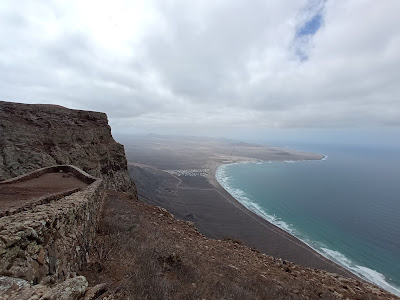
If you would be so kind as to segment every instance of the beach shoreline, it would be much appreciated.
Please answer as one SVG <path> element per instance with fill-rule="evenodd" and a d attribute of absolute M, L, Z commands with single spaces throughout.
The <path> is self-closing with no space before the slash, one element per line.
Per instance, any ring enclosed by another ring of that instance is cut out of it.
<path fill-rule="evenodd" d="M 325 256 L 309 245 L 284 229 L 272 223 L 260 215 L 248 208 L 237 199 L 226 189 L 222 185 L 217 178 L 217 173 L 218 169 L 226 165 L 268 162 L 284 162 L 287 160 L 275 161 L 262 161 L 257 159 L 245 158 L 238 158 L 233 161 L 227 162 L 208 161 L 207 166 L 210 170 L 209 176 L 207 176 L 208 181 L 217 189 L 223 192 L 225 196 L 241 210 L 243 210 L 252 218 L 258 221 L 260 225 L 280 236 L 299 246 L 309 253 L 312 256 L 320 260 L 336 269 L 334 272 L 357 280 L 366 281 L 366 280 L 334 261 Z M 327 156 L 323 155 L 322 159 L 313 159 L 316 160 L 325 160 Z M 303 160 L 294 160 L 297 161 L 305 161 Z M 327 269 L 322 267 L 321 269 Z"/>
<path fill-rule="evenodd" d="M 133 143 L 125 142 L 128 161 L 132 165 L 130 173 L 137 185 L 140 198 L 147 203 L 163 207 L 168 210 L 178 218 L 194 223 L 201 233 L 208 237 L 216 239 L 233 238 L 241 241 L 246 245 L 274 257 L 293 262 L 304 267 L 320 269 L 353 278 L 360 279 L 352 273 L 318 253 L 313 249 L 297 238 L 249 210 L 223 188 L 215 177 L 217 169 L 222 165 L 237 163 L 312 160 L 318 160 L 325 159 L 324 155 L 252 144 L 246 144 L 223 140 L 207 139 L 180 139 L 158 137 L 138 140 Z M 192 176 L 196 168 L 206 171 L 204 176 Z"/>
<path fill-rule="evenodd" d="M 138 138 L 124 142 L 127 156 L 130 167 L 130 173 L 138 188 L 139 199 L 149 204 L 159 206 L 166 209 L 179 219 L 192 222 L 197 229 L 206 237 L 219 240 L 227 239 L 234 239 L 255 250 L 270 256 L 291 262 L 304 267 L 334 273 L 360 281 L 367 282 L 374 285 L 378 285 L 373 279 L 367 280 L 344 267 L 330 256 L 326 257 L 301 240 L 248 209 L 220 185 L 216 177 L 216 171 L 220 166 L 236 163 L 243 163 L 314 161 L 327 160 L 325 155 L 301 152 L 294 150 L 243 143 L 223 139 L 162 137 Z"/>
<path fill-rule="evenodd" d="M 193 222 L 200 232 L 208 237 L 216 239 L 232 238 L 242 241 L 245 245 L 258 250 L 268 255 L 287 260 L 306 267 L 320 269 L 342 275 L 347 277 L 356 278 L 354 274 L 332 262 L 319 254 L 300 240 L 249 210 L 233 197 L 220 185 L 215 176 L 216 171 L 219 166 L 231 163 L 242 163 L 270 161 L 321 160 L 323 155 L 284 150 L 259 146 L 234 146 L 234 150 L 230 150 L 233 146 L 227 145 L 223 152 L 216 152 L 214 144 L 204 151 L 204 143 L 196 147 L 192 144 L 188 150 L 184 140 L 181 145 L 176 141 L 157 140 L 156 148 L 153 143 L 143 148 L 142 152 L 135 151 L 134 159 L 129 159 L 131 153 L 127 146 L 128 160 L 131 165 L 137 165 L 131 167 L 130 174 L 137 184 L 140 198 L 147 203 L 163 207 L 180 219 Z M 183 174 L 174 176 L 169 171 L 175 170 L 188 171 L 192 169 L 207 169 L 209 173 L 205 176 L 187 176 Z M 165 147 L 165 152 L 159 152 Z"/>
<path fill-rule="evenodd" d="M 312 256 L 316 256 L 331 265 L 340 270 L 333 272 L 342 275 L 346 274 L 345 276 L 377 286 L 397 295 L 396 288 L 390 285 L 384 281 L 383 285 L 368 279 L 346 267 L 346 265 L 342 264 L 338 261 L 326 256 L 323 252 L 316 249 L 306 242 L 302 240 L 289 231 L 271 222 L 264 216 L 260 213 L 249 208 L 232 194 L 229 189 L 224 187 L 222 183 L 219 182 L 217 174 L 219 169 L 229 165 L 237 164 L 260 163 L 282 163 L 288 161 L 270 161 L 248 160 L 244 160 L 242 161 L 238 161 L 222 163 L 213 163 L 212 168 L 213 172 L 210 172 L 209 181 L 215 188 L 222 189 L 226 194 L 250 214 L 254 215 L 266 222 L 271 226 L 276 228 L 279 231 L 285 232 L 290 237 L 286 236 L 291 242 L 305 246 Z M 325 154 L 319 161 L 323 161 L 328 158 Z M 306 161 L 308 160 L 297 160 L 292 162 Z M 321 267 L 321 269 L 327 269 L 322 267 Z"/>

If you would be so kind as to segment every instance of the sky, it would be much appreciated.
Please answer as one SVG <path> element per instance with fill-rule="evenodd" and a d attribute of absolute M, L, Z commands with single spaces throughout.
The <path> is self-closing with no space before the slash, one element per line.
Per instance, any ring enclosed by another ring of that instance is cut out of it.
<path fill-rule="evenodd" d="M 116 0 L 110 1 L 2 0 L 0 6 L 0 100 L 27 103 L 53 103 L 71 108 L 106 112 L 114 133 L 174 133 L 179 134 L 244 136 L 286 131 L 296 135 L 299 130 L 337 132 L 344 129 L 357 132 L 369 129 L 400 132 L 400 0 L 295 0 L 212 0 L 193 1 L 175 0 Z"/>

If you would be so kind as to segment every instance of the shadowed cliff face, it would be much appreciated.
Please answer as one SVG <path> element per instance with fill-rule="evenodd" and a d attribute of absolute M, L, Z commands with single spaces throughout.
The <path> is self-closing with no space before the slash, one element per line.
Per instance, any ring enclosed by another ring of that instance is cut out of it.
<path fill-rule="evenodd" d="M 69 164 L 77 166 L 93 176 L 103 178 L 107 188 L 136 193 L 136 188 L 129 175 L 123 146 L 115 141 L 112 137 L 106 114 L 97 112 L 73 110 L 53 105 L 34 105 L 4 102 L 0 101 L 0 181 L 44 167 L 59 164 Z"/>

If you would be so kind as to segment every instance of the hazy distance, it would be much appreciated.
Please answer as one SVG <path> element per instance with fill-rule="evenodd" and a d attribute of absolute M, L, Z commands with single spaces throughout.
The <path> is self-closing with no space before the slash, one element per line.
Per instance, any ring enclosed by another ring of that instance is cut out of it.
<path fill-rule="evenodd" d="M 395 0 L 379 1 L 313 0 L 291 1 L 182 1 L 118 1 L 34 1 L 1 1 L 0 9 L 0 100 L 33 103 L 53 103 L 72 108 L 107 112 L 114 134 L 141 134 L 152 133 L 231 137 L 252 140 L 265 140 L 311 138 L 354 142 L 358 140 L 393 143 L 399 135 L 400 115 L 400 20 L 397 13 L 400 9 L 400 2 Z"/>

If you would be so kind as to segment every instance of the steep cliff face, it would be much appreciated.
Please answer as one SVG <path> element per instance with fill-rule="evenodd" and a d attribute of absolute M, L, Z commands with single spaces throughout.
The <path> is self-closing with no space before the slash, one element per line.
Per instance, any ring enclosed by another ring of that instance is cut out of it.
<path fill-rule="evenodd" d="M 75 165 L 93 176 L 104 179 L 105 187 L 136 194 L 136 188 L 129 175 L 123 146 L 115 141 L 112 137 L 106 114 L 97 112 L 74 110 L 52 105 L 34 105 L 4 102 L 0 101 L 0 180 L 4 180 L 47 166 L 63 164 Z"/>

